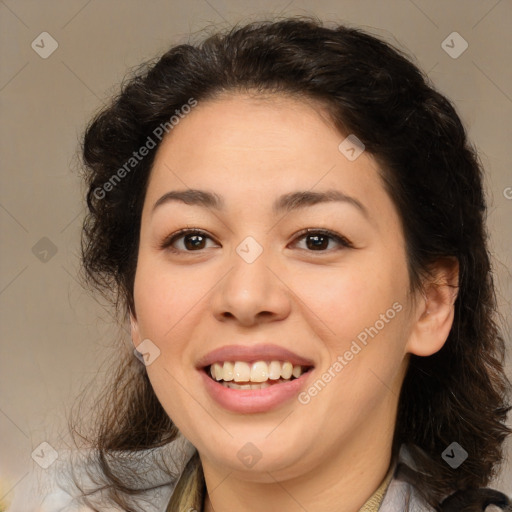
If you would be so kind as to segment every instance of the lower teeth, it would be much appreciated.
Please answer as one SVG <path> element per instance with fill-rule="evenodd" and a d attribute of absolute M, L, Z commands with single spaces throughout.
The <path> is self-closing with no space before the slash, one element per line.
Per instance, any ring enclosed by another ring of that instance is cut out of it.
<path fill-rule="evenodd" d="M 241 385 L 231 381 L 227 382 L 222 380 L 221 382 L 217 382 L 227 388 L 241 390 L 259 389 L 263 389 L 276 384 L 270 384 L 267 380 L 267 382 L 258 383 L 244 384 Z M 281 379 L 272 382 L 279 383 L 289 382 L 293 379 Z"/>

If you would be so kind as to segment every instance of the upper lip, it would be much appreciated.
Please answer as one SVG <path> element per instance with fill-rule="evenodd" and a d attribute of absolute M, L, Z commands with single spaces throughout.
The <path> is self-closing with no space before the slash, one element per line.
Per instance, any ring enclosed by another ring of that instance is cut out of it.
<path fill-rule="evenodd" d="M 243 361 L 248 362 L 277 360 L 280 361 L 290 361 L 293 365 L 310 366 L 315 366 L 312 360 L 301 356 L 283 347 L 271 344 L 248 345 L 227 345 L 216 349 L 208 353 L 200 358 L 197 363 L 197 368 L 203 368 L 217 362 L 232 361 Z"/>

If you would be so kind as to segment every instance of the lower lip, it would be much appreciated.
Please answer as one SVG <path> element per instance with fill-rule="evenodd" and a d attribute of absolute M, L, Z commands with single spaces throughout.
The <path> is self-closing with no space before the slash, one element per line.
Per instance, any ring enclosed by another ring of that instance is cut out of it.
<path fill-rule="evenodd" d="M 239 390 L 228 388 L 209 377 L 203 369 L 200 372 L 204 381 L 206 388 L 211 397 L 220 405 L 226 409 L 234 412 L 243 413 L 258 413 L 265 412 L 277 407 L 293 398 L 297 396 L 304 387 L 312 371 L 310 370 L 299 377 L 291 381 L 278 384 L 273 384 L 266 388 L 252 390 Z"/>

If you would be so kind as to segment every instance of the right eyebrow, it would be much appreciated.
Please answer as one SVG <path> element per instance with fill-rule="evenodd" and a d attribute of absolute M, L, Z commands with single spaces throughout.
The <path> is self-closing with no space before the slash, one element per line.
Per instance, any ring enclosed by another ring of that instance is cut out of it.
<path fill-rule="evenodd" d="M 175 201 L 180 201 L 189 205 L 197 205 L 206 208 L 212 208 L 216 210 L 222 210 L 224 207 L 224 202 L 222 198 L 215 193 L 196 189 L 189 189 L 182 191 L 170 191 L 166 193 L 157 200 L 154 205 L 152 211 L 153 212 L 159 207 L 164 204 Z"/>

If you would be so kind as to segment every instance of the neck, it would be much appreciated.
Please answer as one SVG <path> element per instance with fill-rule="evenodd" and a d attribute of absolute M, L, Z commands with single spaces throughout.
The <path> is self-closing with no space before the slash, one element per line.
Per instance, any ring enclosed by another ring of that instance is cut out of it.
<path fill-rule="evenodd" d="M 345 442 L 342 448 L 324 457 L 308 472 L 292 478 L 278 478 L 270 472 L 259 476 L 258 482 L 240 478 L 234 473 L 229 471 L 222 473 L 202 461 L 207 490 L 205 501 L 204 512 L 223 512 L 233 510 L 248 512 L 258 512 L 262 510 L 277 510 L 286 512 L 357 512 L 376 491 L 388 472 L 391 462 L 391 444 L 392 428 L 387 432 L 372 433 L 373 438 L 358 432 L 358 438 Z"/>

